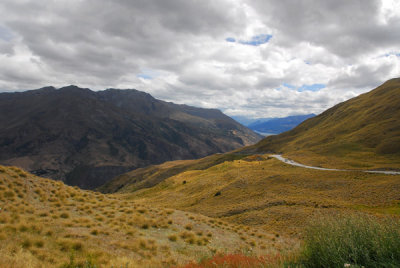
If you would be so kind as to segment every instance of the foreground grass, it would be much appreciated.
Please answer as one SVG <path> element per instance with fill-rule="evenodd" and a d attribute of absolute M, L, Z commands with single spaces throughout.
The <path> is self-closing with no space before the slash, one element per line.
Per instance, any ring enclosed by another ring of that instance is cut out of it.
<path fill-rule="evenodd" d="M 264 257 L 247 256 L 243 254 L 228 254 L 226 255 L 217 255 L 211 258 L 204 259 L 197 263 L 193 262 L 181 267 L 182 268 L 235 268 L 248 268 L 277 267 L 281 267 L 283 264 L 283 257 L 279 254 L 263 256 Z"/>
<path fill-rule="evenodd" d="M 18 168 L 0 166 L 0 267 L 26 268 L 35 267 L 168 267 L 189 262 L 204 256 L 211 256 L 218 253 L 228 253 L 243 252 L 247 254 L 264 255 L 275 251 L 272 241 L 273 235 L 261 229 L 238 225 L 192 213 L 124 200 L 118 195 L 107 195 L 64 185 L 60 182 L 37 177 Z"/>
<path fill-rule="evenodd" d="M 198 212 L 229 210 L 229 220 L 246 222 L 252 224 L 262 217 L 267 220 L 274 216 L 273 211 L 289 212 L 283 220 L 287 225 L 292 224 L 298 210 L 303 212 L 297 215 L 304 218 L 306 208 L 324 215 L 344 211 L 358 215 L 357 210 L 351 210 L 347 206 L 355 201 L 370 203 L 398 196 L 398 183 L 395 176 L 390 177 L 365 174 L 360 180 L 357 173 L 347 174 L 348 178 L 339 180 L 330 173 L 323 179 L 316 179 L 313 170 L 299 176 L 297 168 L 282 169 L 281 163 L 274 160 L 260 161 L 258 157 L 255 161 L 227 162 L 203 171 L 191 171 L 191 178 L 186 172 L 167 180 L 161 189 L 156 187 L 142 191 L 142 195 L 152 195 L 162 199 L 154 199 L 124 200 L 122 195 L 106 195 L 67 186 L 62 183 L 34 176 L 14 167 L 0 167 L 0 267 L 172 267 L 189 263 L 187 267 L 281 267 L 288 263 L 293 267 L 342 267 L 347 264 L 357 267 L 400 267 L 400 237 L 398 221 L 385 219 L 379 220 L 367 216 L 329 217 L 319 219 L 304 232 L 298 227 L 304 240 L 304 247 L 299 251 L 296 239 L 288 239 L 286 234 L 270 232 L 267 224 L 262 228 L 236 224 L 224 220 L 157 206 L 156 201 L 188 202 L 189 207 Z M 238 209 L 238 205 L 247 206 L 250 210 Z M 255 205 L 250 202 L 261 202 L 255 206 L 256 214 L 251 210 Z M 251 179 L 244 181 L 243 175 Z M 199 259 L 204 259 L 197 263 L 192 262 Z M 284 194 L 286 199 L 280 202 Z M 165 202 L 159 204 L 173 204 Z"/>
<path fill-rule="evenodd" d="M 321 218 L 307 229 L 301 264 L 307 267 L 400 267 L 400 221 L 392 219 L 383 219 L 379 220 L 371 216 L 359 215 L 343 216 L 345 215 L 339 215 L 335 217 Z"/>
<path fill-rule="evenodd" d="M 211 258 L 203 259 L 196 263 L 191 262 L 181 268 L 237 268 L 264 267 L 262 268 L 281 267 L 318 268 L 367 267 L 400 267 L 400 223 L 398 219 L 387 218 L 381 219 L 363 214 L 358 214 L 348 215 L 338 214 L 335 216 L 320 216 L 313 219 L 313 223 L 307 228 L 302 248 L 298 252 L 293 252 L 289 255 L 271 254 L 260 257 L 240 254 L 235 254 L 217 255 Z"/>

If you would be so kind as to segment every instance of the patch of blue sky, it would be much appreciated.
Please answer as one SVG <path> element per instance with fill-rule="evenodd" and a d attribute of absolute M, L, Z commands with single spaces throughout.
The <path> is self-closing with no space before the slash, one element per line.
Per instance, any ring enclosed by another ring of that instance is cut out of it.
<path fill-rule="evenodd" d="M 14 37 L 12 32 L 8 29 L 5 27 L 1 25 L 0 26 L 0 39 L 4 40 L 5 41 L 11 41 L 13 38 Z"/>
<path fill-rule="evenodd" d="M 312 84 L 310 85 L 302 85 L 302 86 L 297 88 L 297 91 L 301 92 L 306 91 L 311 91 L 315 92 L 320 90 L 327 87 L 326 86 L 325 84 Z"/>
<path fill-rule="evenodd" d="M 286 83 L 281 84 L 285 87 L 292 89 L 296 88 L 294 87 L 296 86 Z"/>
<path fill-rule="evenodd" d="M 233 43 L 237 42 L 244 45 L 257 46 L 264 44 L 269 42 L 269 41 L 272 37 L 272 35 L 266 34 L 262 34 L 254 36 L 249 40 L 241 40 L 237 41 L 234 37 L 228 37 L 224 40 L 227 42 L 229 42 Z"/>
<path fill-rule="evenodd" d="M 137 77 L 142 78 L 148 80 L 154 79 L 153 78 L 151 75 L 147 74 L 138 74 Z"/>
<path fill-rule="evenodd" d="M 143 79 L 150 80 L 155 78 L 161 74 L 157 71 L 153 69 L 146 68 L 142 68 L 140 73 L 136 75 L 138 77 Z"/>
<path fill-rule="evenodd" d="M 239 43 L 245 45 L 258 46 L 269 42 L 269 41 L 272 37 L 272 35 L 268 34 L 261 34 L 252 37 L 251 40 L 240 40 Z"/>
<path fill-rule="evenodd" d="M 391 52 L 387 53 L 381 56 L 381 57 L 385 57 L 394 56 L 400 57 L 400 52 Z"/>

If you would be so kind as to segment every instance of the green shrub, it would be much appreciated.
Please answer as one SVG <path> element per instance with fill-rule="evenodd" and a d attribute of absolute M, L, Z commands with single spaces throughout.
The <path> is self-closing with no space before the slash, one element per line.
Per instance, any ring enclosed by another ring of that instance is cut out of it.
<path fill-rule="evenodd" d="M 77 241 L 72 244 L 72 249 L 76 251 L 81 251 L 83 248 L 83 244 L 81 242 Z"/>
<path fill-rule="evenodd" d="M 7 198 L 13 198 L 15 195 L 16 194 L 12 191 L 7 191 L 4 193 L 4 197 Z"/>
<path fill-rule="evenodd" d="M 370 216 L 349 216 L 337 215 L 339 216 L 318 219 L 317 223 L 311 225 L 306 232 L 305 243 L 301 259 L 302 264 L 306 267 L 343 267 L 347 266 L 356 267 L 400 267 L 400 221 L 392 219 L 379 220 Z"/>
<path fill-rule="evenodd" d="M 68 218 L 69 218 L 69 214 L 65 212 L 64 212 L 60 214 L 60 217 L 65 219 Z"/>
<path fill-rule="evenodd" d="M 22 247 L 24 248 L 28 248 L 32 246 L 32 242 L 28 239 L 25 239 L 22 243 Z"/>
<path fill-rule="evenodd" d="M 175 235 L 172 235 L 168 236 L 168 239 L 173 242 L 176 242 L 177 240 L 177 236 Z"/>
<path fill-rule="evenodd" d="M 68 263 L 65 263 L 59 267 L 64 268 L 96 268 L 100 267 L 99 265 L 95 264 L 95 263 L 90 255 L 86 260 L 80 260 L 76 261 L 75 258 L 74 254 L 70 254 L 70 259 Z"/>
<path fill-rule="evenodd" d="M 38 240 L 34 242 L 34 245 L 39 248 L 42 248 L 44 246 L 44 242 L 42 240 Z"/>

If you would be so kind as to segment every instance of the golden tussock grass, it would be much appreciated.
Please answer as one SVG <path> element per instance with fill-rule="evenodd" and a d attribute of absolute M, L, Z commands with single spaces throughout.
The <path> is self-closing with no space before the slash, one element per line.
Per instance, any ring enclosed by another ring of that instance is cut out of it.
<path fill-rule="evenodd" d="M 114 265 L 128 265 L 128 267 L 159 267 L 188 262 L 197 256 L 204 256 L 216 251 L 228 248 L 232 251 L 247 251 L 251 246 L 242 241 L 236 233 L 229 230 L 224 222 L 218 221 L 218 226 L 210 227 L 208 217 L 147 204 L 125 199 L 125 195 L 105 195 L 97 192 L 83 191 L 75 187 L 70 187 L 59 182 L 37 177 L 14 168 L 0 166 L 1 170 L 0 179 L 0 267 L 60 267 L 64 265 L 74 267 L 88 263 L 102 267 L 110 267 Z M 256 254 L 272 250 L 257 247 L 252 250 Z"/>
<path fill-rule="evenodd" d="M 307 224 L 307 219 L 316 213 L 328 214 L 339 211 L 345 211 L 349 213 L 360 211 L 377 214 L 383 214 L 400 215 L 400 207 L 398 202 L 400 187 L 399 176 L 393 175 L 360 173 L 356 171 L 342 172 L 314 170 L 287 165 L 266 155 L 260 155 L 257 159 L 263 158 L 265 161 L 246 161 L 242 160 L 228 161 L 203 170 L 186 171 L 171 177 L 151 188 L 140 190 L 126 195 L 129 199 L 141 203 L 166 206 L 172 208 L 203 214 L 213 218 L 207 220 L 207 225 L 211 228 L 231 230 L 242 236 L 248 241 L 247 236 L 260 239 L 267 239 L 269 231 L 275 231 L 281 234 L 280 238 L 275 237 L 274 243 L 280 243 L 284 240 L 302 236 L 302 230 Z M 261 234 L 248 226 L 260 228 L 264 230 Z M 191 182 L 186 184 L 180 183 L 183 178 Z M 239 227 L 229 223 L 244 224 Z M 188 213 L 189 219 L 195 218 Z M 218 190 L 221 194 L 214 196 Z"/>

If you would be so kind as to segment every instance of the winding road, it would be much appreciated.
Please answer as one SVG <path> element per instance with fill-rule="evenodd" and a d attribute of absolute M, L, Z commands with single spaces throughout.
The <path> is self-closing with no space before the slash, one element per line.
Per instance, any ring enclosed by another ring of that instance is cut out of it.
<path fill-rule="evenodd" d="M 375 173 L 379 174 L 396 175 L 400 175 L 400 172 L 398 171 L 388 171 L 368 170 L 356 170 L 338 169 L 334 169 L 318 167 L 304 165 L 296 162 L 292 160 L 282 157 L 282 155 L 274 154 L 275 155 L 270 155 L 270 157 L 273 157 L 287 164 L 300 167 L 312 169 L 330 171 L 358 171 L 366 173 Z"/>

